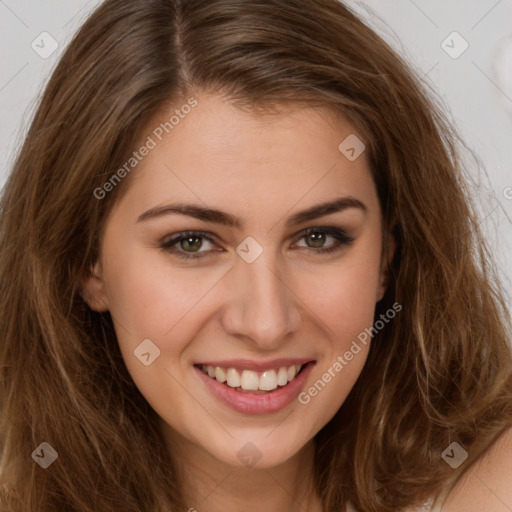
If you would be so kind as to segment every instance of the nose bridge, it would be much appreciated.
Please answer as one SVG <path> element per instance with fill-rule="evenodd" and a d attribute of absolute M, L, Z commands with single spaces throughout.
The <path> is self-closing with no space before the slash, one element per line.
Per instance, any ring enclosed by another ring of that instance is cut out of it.
<path fill-rule="evenodd" d="M 231 274 L 229 286 L 234 290 L 228 309 L 224 317 L 224 327 L 227 332 L 233 335 L 243 335 L 250 338 L 261 347 L 272 348 L 279 344 L 287 334 L 299 328 L 300 316 L 296 303 L 276 260 L 269 250 L 263 252 L 254 262 L 248 263 L 241 258 L 236 262 L 234 270 Z"/>

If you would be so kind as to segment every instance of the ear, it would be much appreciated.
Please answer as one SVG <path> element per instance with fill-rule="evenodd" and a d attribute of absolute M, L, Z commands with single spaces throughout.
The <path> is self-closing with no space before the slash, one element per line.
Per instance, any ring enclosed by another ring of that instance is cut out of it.
<path fill-rule="evenodd" d="M 105 283 L 102 277 L 102 272 L 100 263 L 98 261 L 91 270 L 87 274 L 82 277 L 81 284 L 81 296 L 93 311 L 102 312 L 108 311 L 109 306 Z"/>
<path fill-rule="evenodd" d="M 384 296 L 389 283 L 390 276 L 389 273 L 389 266 L 393 259 L 395 253 L 396 247 L 396 241 L 394 236 L 390 232 L 388 235 L 388 245 L 386 254 L 382 253 L 381 264 L 379 282 L 377 290 L 376 302 L 380 301 Z"/>

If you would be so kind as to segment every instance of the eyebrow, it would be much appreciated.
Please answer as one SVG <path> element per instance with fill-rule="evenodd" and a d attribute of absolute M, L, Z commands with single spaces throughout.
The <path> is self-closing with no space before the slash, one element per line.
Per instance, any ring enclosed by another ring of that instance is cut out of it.
<path fill-rule="evenodd" d="M 189 216 L 203 221 L 215 223 L 239 229 L 241 229 L 244 223 L 242 219 L 223 211 L 191 204 L 181 203 L 175 203 L 156 207 L 150 209 L 138 216 L 137 223 L 147 221 L 164 216 L 172 214 L 179 214 Z M 300 224 L 307 221 L 353 208 L 361 209 L 366 214 L 368 210 L 365 204 L 353 197 L 349 196 L 345 196 L 323 203 L 314 206 L 294 214 L 286 221 L 285 226 L 288 227 Z"/>

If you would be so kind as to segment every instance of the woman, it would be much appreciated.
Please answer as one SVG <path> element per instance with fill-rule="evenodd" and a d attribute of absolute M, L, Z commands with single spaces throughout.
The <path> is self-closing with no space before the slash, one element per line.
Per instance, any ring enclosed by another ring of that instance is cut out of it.
<path fill-rule="evenodd" d="M 359 511 L 438 510 L 492 510 L 511 502 L 506 465 L 511 453 L 512 385 L 507 312 L 468 196 L 455 134 L 407 66 L 375 33 L 337 0 L 269 0 L 256 2 L 236 0 L 106 0 L 87 20 L 67 49 L 49 82 L 3 194 L 1 221 L 1 367 L 3 511 L 214 511 L 257 510 Z"/>

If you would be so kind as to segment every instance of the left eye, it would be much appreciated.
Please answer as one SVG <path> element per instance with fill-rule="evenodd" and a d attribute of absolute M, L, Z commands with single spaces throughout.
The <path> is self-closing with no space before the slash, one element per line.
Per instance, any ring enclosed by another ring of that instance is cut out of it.
<path fill-rule="evenodd" d="M 312 249 L 314 253 L 326 253 L 338 250 L 354 241 L 354 238 L 348 236 L 343 230 L 335 228 L 311 228 L 300 234 L 299 240 L 306 239 L 306 248 Z M 186 232 L 164 243 L 160 246 L 164 251 L 172 253 L 181 258 L 186 259 L 205 257 L 212 250 L 200 250 L 203 246 L 205 240 L 212 245 L 216 242 L 206 233 L 202 232 Z M 327 247 L 323 247 L 329 237 L 334 239 L 335 243 Z M 304 247 L 303 245 L 297 247 Z"/>
<path fill-rule="evenodd" d="M 314 245 L 308 248 L 321 248 L 315 251 L 316 252 L 324 253 L 339 250 L 343 245 L 348 245 L 354 241 L 354 238 L 350 237 L 342 230 L 335 228 L 311 228 L 303 232 L 300 238 L 309 239 Z M 324 242 L 329 237 L 335 240 L 335 244 L 328 247 L 323 247 Z"/>

